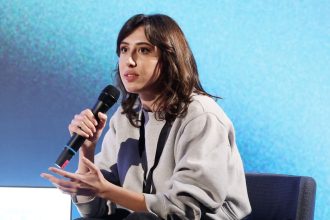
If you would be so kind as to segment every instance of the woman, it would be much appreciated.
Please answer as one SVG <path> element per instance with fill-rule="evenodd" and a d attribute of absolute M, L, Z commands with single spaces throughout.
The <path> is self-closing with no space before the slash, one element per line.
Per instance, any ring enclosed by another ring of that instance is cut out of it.
<path fill-rule="evenodd" d="M 85 217 L 102 217 L 107 216 L 111 219 L 121 219 L 120 215 L 126 215 L 124 210 L 134 211 L 125 219 L 243 219 L 251 210 L 246 189 L 245 177 L 242 162 L 235 141 L 234 130 L 231 122 L 209 94 L 204 91 L 200 83 L 195 60 L 183 33 L 174 20 L 167 16 L 158 14 L 148 16 L 140 14 L 129 19 L 120 30 L 117 41 L 117 52 L 119 59 L 117 72 L 119 84 L 123 94 L 122 104 L 110 120 L 110 128 L 104 137 L 101 152 L 94 157 L 95 146 L 105 126 L 107 118 L 105 114 L 99 113 L 100 122 L 98 124 L 90 110 L 84 110 L 74 118 L 69 126 L 70 134 L 74 132 L 87 138 L 80 150 L 79 168 L 75 174 L 51 167 L 51 171 L 69 179 L 60 179 L 48 174 L 41 174 L 63 191 L 71 195 L 81 214 Z"/>

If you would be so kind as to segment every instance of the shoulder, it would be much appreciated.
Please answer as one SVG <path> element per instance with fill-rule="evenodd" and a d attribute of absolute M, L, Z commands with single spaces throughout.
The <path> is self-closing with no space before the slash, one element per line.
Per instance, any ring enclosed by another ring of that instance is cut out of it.
<path fill-rule="evenodd" d="M 192 101 L 189 106 L 188 110 L 191 112 L 199 113 L 210 112 L 218 112 L 219 110 L 222 111 L 222 110 L 219 105 L 215 102 L 215 100 L 210 97 L 203 95 L 193 94 L 192 97 Z"/>
<path fill-rule="evenodd" d="M 228 119 L 228 118 L 226 114 L 217 102 L 212 98 L 208 96 L 204 95 L 193 94 L 192 97 L 192 101 L 189 106 L 188 109 L 188 113 L 191 115 L 209 114 L 213 114 L 217 117 L 221 119 Z"/>
<path fill-rule="evenodd" d="M 228 117 L 224 111 L 218 104 L 215 100 L 210 97 L 203 95 L 193 94 L 192 97 L 192 101 L 189 106 L 186 118 L 188 120 L 198 117 L 202 115 L 209 115 L 215 117 L 218 121 L 227 126 L 231 126 L 231 121 Z"/>

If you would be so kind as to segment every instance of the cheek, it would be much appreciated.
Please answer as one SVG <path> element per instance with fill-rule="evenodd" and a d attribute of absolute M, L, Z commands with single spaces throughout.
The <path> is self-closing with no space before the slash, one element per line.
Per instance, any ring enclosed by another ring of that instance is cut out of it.
<path fill-rule="evenodd" d="M 119 58 L 118 63 L 120 73 L 123 71 L 124 63 L 123 59 L 121 58 Z"/>
<path fill-rule="evenodd" d="M 122 83 L 124 83 L 123 76 L 123 74 L 122 74 L 124 70 L 123 67 L 124 67 L 122 63 L 119 61 L 118 60 L 118 64 L 119 74 L 118 72 L 119 76 L 117 76 L 121 79 Z"/>
<path fill-rule="evenodd" d="M 149 75 L 153 76 L 154 78 L 158 78 L 158 77 L 160 73 L 159 66 L 158 68 L 157 63 L 159 62 L 155 61 L 151 63 L 149 63 L 149 65 L 147 67 Z"/>

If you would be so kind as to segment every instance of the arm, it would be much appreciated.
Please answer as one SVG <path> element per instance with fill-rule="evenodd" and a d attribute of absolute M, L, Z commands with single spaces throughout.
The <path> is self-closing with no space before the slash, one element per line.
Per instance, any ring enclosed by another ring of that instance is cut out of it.
<path fill-rule="evenodd" d="M 48 174 L 45 177 L 57 185 L 58 188 L 67 193 L 72 194 L 82 194 L 85 192 L 91 192 L 95 194 L 95 196 L 103 199 L 108 200 L 134 211 L 138 211 L 143 212 L 147 211 L 144 195 L 141 193 L 134 192 L 115 185 L 105 179 L 103 175 L 99 169 L 90 161 L 86 158 L 82 157 L 81 161 L 88 170 L 89 171 L 83 174 L 75 173 L 71 173 L 57 168 L 51 167 L 49 170 L 59 175 L 72 180 L 77 184 L 73 185 L 69 183 L 72 181 L 66 181 L 58 179 Z"/>
<path fill-rule="evenodd" d="M 79 150 L 79 157 L 78 168 L 76 172 L 78 174 L 84 174 L 88 173 L 89 169 L 82 160 L 82 158 L 87 158 L 91 161 L 94 162 L 95 147 L 105 127 L 107 119 L 106 115 L 102 113 L 98 113 L 99 122 L 96 120 L 93 114 L 90 109 L 86 109 L 75 116 L 69 125 L 68 128 L 71 135 L 75 133 L 86 138 Z M 53 176 L 45 173 L 41 175 L 41 176 L 47 179 L 63 191 L 72 195 L 73 202 L 77 205 L 80 212 L 84 216 L 102 215 L 107 212 L 107 207 L 105 201 L 101 201 L 99 198 L 95 198 L 95 193 L 90 190 L 83 189 L 79 189 L 79 183 L 77 180 L 73 181 L 67 181 L 56 178 Z M 97 206 L 97 210 L 95 209 Z"/>
<path fill-rule="evenodd" d="M 225 219 L 229 219 L 228 214 L 223 211 L 227 201 L 232 199 L 234 203 L 238 203 L 242 203 L 242 207 L 247 202 L 245 196 L 245 190 L 244 173 L 234 140 L 230 140 L 229 137 L 231 127 L 221 121 L 214 114 L 205 113 L 194 118 L 184 125 L 180 130 L 174 151 L 175 159 L 176 163 L 174 172 L 169 182 L 169 189 L 163 192 L 159 192 L 155 195 L 146 194 L 145 197 L 148 210 L 156 214 L 165 219 L 169 216 L 175 215 L 182 219 L 200 219 L 202 215 L 207 214 L 210 218 Z M 236 219 L 241 213 L 233 205 L 233 213 L 229 212 L 232 218 Z M 235 197 L 242 192 L 241 197 Z M 232 191 L 237 191 L 233 195 Z"/>
<path fill-rule="evenodd" d="M 85 158 L 82 158 L 82 161 L 89 170 L 97 176 L 97 179 L 91 178 L 91 179 L 83 177 L 80 180 L 88 185 L 93 185 L 99 188 L 96 194 L 99 197 L 105 199 L 134 211 L 140 211 L 142 212 L 147 211 L 144 195 L 142 193 L 138 193 L 113 184 L 110 182 L 105 180 L 101 172 L 92 162 Z M 99 181 L 101 185 L 94 184 Z"/>
<path fill-rule="evenodd" d="M 143 193 L 135 193 L 116 186 L 120 184 L 117 171 L 116 160 L 117 155 L 114 143 L 116 136 L 116 129 L 112 119 L 110 122 L 110 129 L 106 134 L 103 141 L 101 153 L 95 157 L 95 162 L 96 166 L 89 160 L 94 161 L 94 154 L 95 144 L 88 140 L 85 141 L 84 146 L 80 150 L 79 168 L 75 175 L 73 175 L 67 172 L 50 167 L 50 171 L 71 179 L 75 181 L 71 182 L 53 178 L 50 174 L 45 174 L 43 176 L 55 184 L 63 191 L 69 194 L 74 195 L 73 200 L 81 214 L 86 217 L 93 217 L 102 216 L 108 213 L 111 213 L 113 208 L 118 204 L 133 210 L 140 211 L 146 211 Z M 78 127 L 78 123 L 73 120 L 70 126 Z M 86 130 L 85 134 L 78 130 L 80 135 L 86 135 L 87 139 L 87 132 L 93 132 Z M 109 209 L 107 206 L 107 201 L 112 201 Z M 91 156 L 92 160 L 86 156 L 86 152 Z M 114 116 L 114 118 L 121 112 L 117 111 Z M 89 152 L 88 150 L 92 148 Z"/>
<path fill-rule="evenodd" d="M 81 158 L 84 157 L 88 158 L 90 161 L 94 162 L 95 147 L 105 127 L 107 119 L 107 115 L 100 112 L 98 114 L 99 121 L 96 120 L 93 114 L 90 109 L 86 109 L 79 114 L 74 116 L 74 118 L 69 125 L 68 128 L 71 135 L 75 133 L 86 138 L 83 144 L 79 150 L 79 161 L 78 166 L 77 173 L 84 173 L 88 171 L 87 167 L 84 166 L 84 163 L 81 162 Z"/>
<path fill-rule="evenodd" d="M 114 125 L 113 120 L 110 120 L 110 129 L 106 133 L 102 142 L 102 147 L 100 153 L 94 156 L 95 148 L 96 143 L 90 142 L 91 143 L 90 147 L 81 148 L 79 154 L 79 165 L 78 169 L 76 173 L 85 173 L 89 171 L 89 169 L 82 160 L 82 158 L 86 158 L 93 163 L 95 163 L 98 168 L 102 170 L 102 173 L 106 180 L 117 185 L 120 184 L 118 176 L 116 161 L 116 149 L 114 145 L 114 141 L 116 137 L 116 130 Z M 112 213 L 116 207 L 115 203 L 107 204 L 107 200 L 97 196 L 95 193 L 91 196 L 87 196 L 81 195 L 73 196 L 73 202 L 77 207 L 81 215 L 87 217 L 96 217 L 101 216 Z M 113 117 L 115 118 L 118 113 L 118 110 Z"/>

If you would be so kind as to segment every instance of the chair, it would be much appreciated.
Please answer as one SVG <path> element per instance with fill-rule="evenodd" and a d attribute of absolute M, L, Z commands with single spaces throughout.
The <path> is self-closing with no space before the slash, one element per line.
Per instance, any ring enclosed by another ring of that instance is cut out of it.
<path fill-rule="evenodd" d="M 245 219 L 250 220 L 313 220 L 314 218 L 315 197 L 316 191 L 316 182 L 312 177 L 300 176 L 296 176 L 277 174 L 251 173 L 246 173 L 246 180 L 248 193 L 252 209 L 251 214 Z"/>

